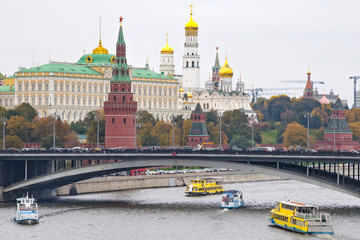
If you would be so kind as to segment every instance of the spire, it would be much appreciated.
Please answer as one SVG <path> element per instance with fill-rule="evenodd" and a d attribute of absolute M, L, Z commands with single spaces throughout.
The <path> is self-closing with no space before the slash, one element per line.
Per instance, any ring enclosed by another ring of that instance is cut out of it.
<path fill-rule="evenodd" d="M 150 69 L 148 62 L 148 55 L 146 58 L 146 63 L 145 67 L 147 70 L 151 70 Z"/>
<path fill-rule="evenodd" d="M 99 35 L 99 46 L 93 50 L 93 54 L 108 54 L 108 50 L 102 46 L 101 35 L 101 14 L 100 16 L 100 20 Z"/>
<path fill-rule="evenodd" d="M 215 63 L 213 68 L 221 69 L 220 68 L 220 66 L 218 54 L 218 47 L 216 47 L 216 54 Z"/>
<path fill-rule="evenodd" d="M 130 82 L 129 71 L 126 58 L 126 46 L 124 38 L 122 26 L 122 22 L 123 18 L 121 16 L 120 19 L 120 27 L 119 31 L 118 40 L 116 44 L 116 62 L 113 71 L 113 76 L 111 81 L 114 82 Z"/>

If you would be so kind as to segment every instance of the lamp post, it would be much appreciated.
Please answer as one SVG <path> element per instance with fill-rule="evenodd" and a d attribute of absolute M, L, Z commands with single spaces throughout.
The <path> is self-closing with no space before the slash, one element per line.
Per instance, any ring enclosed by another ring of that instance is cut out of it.
<path fill-rule="evenodd" d="M 309 150 L 309 118 L 311 117 L 310 113 L 306 113 L 304 116 L 305 119 L 307 116 L 307 150 Z"/>
<path fill-rule="evenodd" d="M 7 149 L 6 148 L 5 143 L 5 130 L 6 122 L 7 118 L 5 117 L 1 117 L 1 121 L 3 122 L 3 150 Z"/>
<path fill-rule="evenodd" d="M 251 119 L 252 134 L 252 150 L 254 147 L 254 117 L 252 114 Z"/>
<path fill-rule="evenodd" d="M 222 111 L 219 112 L 220 114 L 219 113 L 220 117 L 220 140 L 219 138 L 220 142 L 219 140 L 220 144 L 220 149 L 222 149 Z"/>
<path fill-rule="evenodd" d="M 172 143 L 173 147 L 175 147 L 174 134 L 174 129 L 175 119 L 174 115 L 172 115 L 173 129 Z"/>
<path fill-rule="evenodd" d="M 97 118 L 97 148 L 99 148 L 99 121 L 100 115 L 99 117 L 99 113 L 98 111 Z"/>
<path fill-rule="evenodd" d="M 53 145 L 54 149 L 56 146 L 56 142 L 55 138 L 56 132 L 56 123 L 55 125 L 56 121 L 56 112 L 54 112 L 54 116 L 53 129 Z"/>

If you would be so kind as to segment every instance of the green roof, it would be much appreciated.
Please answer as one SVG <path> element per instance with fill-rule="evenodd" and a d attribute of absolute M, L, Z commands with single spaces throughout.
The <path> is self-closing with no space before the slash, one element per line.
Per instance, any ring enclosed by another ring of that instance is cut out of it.
<path fill-rule="evenodd" d="M 12 75 L 5 78 L 6 79 L 14 79 L 15 77 L 15 75 Z"/>
<path fill-rule="evenodd" d="M 114 65 L 114 63 L 111 63 L 111 58 L 115 57 L 114 55 L 110 54 L 85 54 L 78 60 L 77 64 L 81 64 L 96 65 L 100 65 L 98 64 L 104 65 L 102 64 L 109 65 Z M 92 58 L 92 62 L 88 63 L 87 64 L 86 60 L 89 56 Z"/>
<path fill-rule="evenodd" d="M 17 72 L 19 73 L 23 73 L 44 72 L 48 72 L 67 73 L 88 74 L 95 75 L 102 75 L 102 74 L 86 66 L 82 65 L 63 64 L 53 63 L 47 63 L 49 64 L 42 65 L 19 71 Z"/>
<path fill-rule="evenodd" d="M 132 71 L 132 78 L 150 78 L 163 79 L 176 80 L 176 78 L 175 78 L 161 74 L 145 69 L 133 68 Z"/>
<path fill-rule="evenodd" d="M 4 78 L 4 76 L 1 72 L 0 74 L 0 78 Z"/>
<path fill-rule="evenodd" d="M 13 86 L 0 86 L 0 92 L 15 92 L 15 87 Z"/>

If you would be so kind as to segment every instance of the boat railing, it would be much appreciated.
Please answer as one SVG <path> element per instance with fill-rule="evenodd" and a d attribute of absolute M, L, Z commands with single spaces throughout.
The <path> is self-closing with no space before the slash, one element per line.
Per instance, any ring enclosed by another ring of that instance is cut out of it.
<path fill-rule="evenodd" d="M 326 222 L 330 221 L 330 214 L 328 213 L 322 212 L 318 212 L 315 214 L 307 213 L 303 213 L 297 212 L 296 211 L 295 216 L 306 220 L 312 220 L 320 222 Z"/>

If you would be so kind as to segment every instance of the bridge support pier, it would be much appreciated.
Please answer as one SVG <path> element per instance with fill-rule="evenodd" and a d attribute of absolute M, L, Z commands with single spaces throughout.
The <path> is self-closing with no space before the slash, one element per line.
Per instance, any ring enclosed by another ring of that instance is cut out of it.
<path fill-rule="evenodd" d="M 309 165 L 307 161 L 306 163 L 306 174 L 308 177 L 309 173 Z"/>
<path fill-rule="evenodd" d="M 338 162 L 337 167 L 337 185 L 340 185 L 340 173 L 339 175 L 340 168 L 339 170 L 340 165 Z"/>
<path fill-rule="evenodd" d="M 55 160 L 52 160 L 51 163 L 51 173 L 54 173 L 55 171 Z"/>
<path fill-rule="evenodd" d="M 277 161 L 277 169 L 279 169 L 279 161 Z"/>
<path fill-rule="evenodd" d="M 26 180 L 28 179 L 28 163 L 26 159 L 25 161 L 25 165 L 24 169 L 25 167 L 24 180 Z"/>

